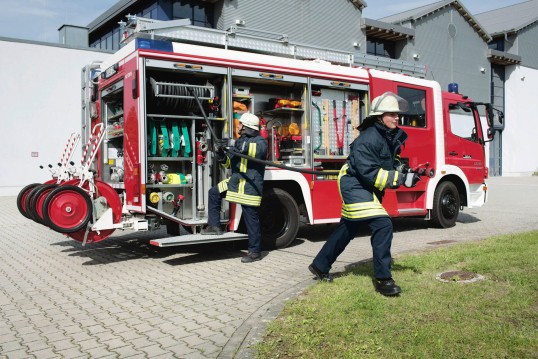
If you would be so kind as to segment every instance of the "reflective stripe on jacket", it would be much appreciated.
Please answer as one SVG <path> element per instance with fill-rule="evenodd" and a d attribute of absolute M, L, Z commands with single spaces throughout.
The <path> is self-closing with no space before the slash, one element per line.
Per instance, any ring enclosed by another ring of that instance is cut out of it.
<path fill-rule="evenodd" d="M 393 132 L 379 123 L 374 123 L 373 125 L 363 130 L 360 134 L 350 145 L 350 155 L 341 170 L 338 179 L 338 185 L 343 204 L 342 209 L 342 217 L 351 220 L 355 220 L 388 215 L 381 203 L 385 188 L 398 188 L 402 181 L 401 174 L 395 169 L 399 162 L 399 155 L 402 145 L 407 138 L 407 134 L 402 130 L 398 128 Z"/>

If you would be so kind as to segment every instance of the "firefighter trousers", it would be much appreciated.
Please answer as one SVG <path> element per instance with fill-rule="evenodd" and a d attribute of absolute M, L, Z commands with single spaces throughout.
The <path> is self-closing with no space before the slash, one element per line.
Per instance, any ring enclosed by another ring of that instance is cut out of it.
<path fill-rule="evenodd" d="M 313 261 L 314 265 L 321 271 L 328 274 L 332 265 L 350 242 L 357 234 L 359 227 L 362 223 L 367 223 L 372 232 L 370 241 L 371 241 L 373 256 L 374 277 L 377 279 L 387 279 L 392 277 L 390 268 L 391 258 L 391 244 L 393 236 L 393 227 L 391 219 L 387 216 L 370 218 L 357 221 L 353 221 L 343 218 L 341 220 L 335 231 L 331 235 Z"/>
<path fill-rule="evenodd" d="M 242 217 L 245 223 L 248 235 L 248 253 L 261 253 L 261 230 L 258 209 L 258 207 L 256 207 L 241 205 L 242 209 Z M 226 191 L 219 193 L 218 186 L 213 186 L 208 192 L 208 225 L 218 227 L 220 226 L 220 214 L 222 202 L 222 199 L 226 197 Z"/>

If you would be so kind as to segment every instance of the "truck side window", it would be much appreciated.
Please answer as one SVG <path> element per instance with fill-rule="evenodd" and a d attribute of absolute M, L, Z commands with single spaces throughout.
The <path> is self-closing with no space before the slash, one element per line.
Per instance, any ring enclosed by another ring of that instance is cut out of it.
<path fill-rule="evenodd" d="M 398 95 L 408 101 L 409 108 L 407 112 L 400 113 L 400 126 L 420 127 L 422 128 L 426 127 L 426 91 L 418 89 L 404 87 L 398 86 Z"/>
<path fill-rule="evenodd" d="M 450 129 L 453 134 L 457 136 L 474 142 L 478 142 L 477 131 L 475 124 L 475 120 L 472 112 L 466 112 L 458 106 L 450 106 L 449 110 L 450 120 Z"/>

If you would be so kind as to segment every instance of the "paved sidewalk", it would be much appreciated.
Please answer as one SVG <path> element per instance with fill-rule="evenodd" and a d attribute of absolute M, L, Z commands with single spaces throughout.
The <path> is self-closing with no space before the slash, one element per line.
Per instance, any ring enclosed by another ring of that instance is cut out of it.
<path fill-rule="evenodd" d="M 314 282 L 307 267 L 335 225 L 301 228 L 297 241 L 289 248 L 265 253 L 262 261 L 249 264 L 239 263 L 246 248 L 244 241 L 170 248 L 159 248 L 148 245 L 149 239 L 165 235 L 165 232 L 135 233 L 129 232 L 86 247 L 21 216 L 17 210 L 14 197 L 0 197 L 0 358 L 250 358 L 253 353 L 250 347 L 262 337 L 266 323 L 275 318 L 285 303 Z M 445 230 L 431 229 L 421 220 L 395 221 L 396 232 L 393 244 L 393 254 L 435 248 L 440 241 L 463 241 L 481 239 L 491 235 L 538 229 L 538 177 L 490 178 L 491 198 L 484 208 L 466 210 L 460 216 L 456 227 Z M 349 246 L 335 265 L 335 271 L 343 270 L 346 266 L 371 257 L 368 235 L 362 232 Z"/>

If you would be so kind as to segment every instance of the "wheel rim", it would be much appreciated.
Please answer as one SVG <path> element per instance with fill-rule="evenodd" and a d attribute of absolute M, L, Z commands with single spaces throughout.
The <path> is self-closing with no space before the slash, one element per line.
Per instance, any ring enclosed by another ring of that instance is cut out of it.
<path fill-rule="evenodd" d="M 91 217 L 91 210 L 88 206 L 87 199 L 82 194 L 75 190 L 70 188 L 64 188 L 60 187 L 61 190 L 52 195 L 49 201 L 46 210 L 50 221 L 56 226 L 66 231 L 66 232 L 79 230 L 80 226 L 85 226 Z"/>
<path fill-rule="evenodd" d="M 442 196 L 441 205 L 441 209 L 444 217 L 448 219 L 452 219 L 453 218 L 457 215 L 458 211 L 458 204 L 455 195 L 451 192 L 447 192 Z"/>
<path fill-rule="evenodd" d="M 107 199 L 108 205 L 113 211 L 113 220 L 115 224 L 121 221 L 122 213 L 122 203 L 116 191 L 106 183 L 96 179 L 95 178 L 94 183 L 97 187 L 99 195 L 103 196 Z M 111 229 L 101 230 L 98 232 L 90 230 L 86 233 L 86 228 L 84 228 L 74 232 L 67 233 L 67 236 L 79 242 L 92 243 L 96 243 L 107 239 L 116 229 Z M 88 189 L 87 183 L 85 183 L 83 188 Z M 76 184 L 78 180 L 77 180 L 72 183 Z"/>

